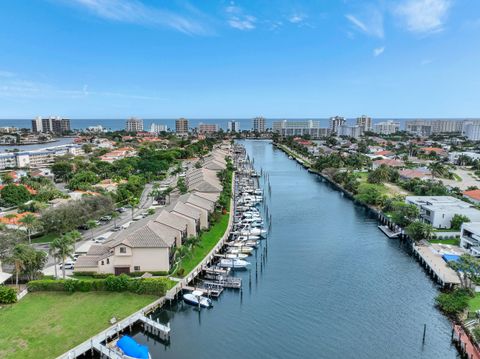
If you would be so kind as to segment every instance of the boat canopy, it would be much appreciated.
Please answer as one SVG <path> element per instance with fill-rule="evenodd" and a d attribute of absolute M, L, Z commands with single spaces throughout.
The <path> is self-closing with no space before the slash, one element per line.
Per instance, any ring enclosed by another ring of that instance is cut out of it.
<path fill-rule="evenodd" d="M 134 339 L 127 335 L 125 335 L 117 341 L 117 346 L 122 350 L 124 354 L 133 358 L 144 359 L 149 359 L 149 351 L 147 347 L 136 342 Z"/>

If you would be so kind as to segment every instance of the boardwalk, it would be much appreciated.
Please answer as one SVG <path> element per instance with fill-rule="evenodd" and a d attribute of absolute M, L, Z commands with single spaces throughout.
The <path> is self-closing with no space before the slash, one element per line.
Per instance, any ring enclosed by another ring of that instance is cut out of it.
<path fill-rule="evenodd" d="M 438 282 L 444 286 L 449 285 L 457 285 L 461 283 L 455 271 L 449 267 L 443 258 L 441 254 L 436 252 L 431 246 L 425 245 L 413 245 L 413 249 L 416 254 L 429 271 L 434 275 Z"/>
<path fill-rule="evenodd" d="M 470 359 L 480 359 L 480 353 L 477 347 L 473 344 L 468 335 L 464 332 L 463 328 L 459 325 L 454 325 L 454 333 L 453 340 L 458 344 L 460 352 L 464 354 Z"/>

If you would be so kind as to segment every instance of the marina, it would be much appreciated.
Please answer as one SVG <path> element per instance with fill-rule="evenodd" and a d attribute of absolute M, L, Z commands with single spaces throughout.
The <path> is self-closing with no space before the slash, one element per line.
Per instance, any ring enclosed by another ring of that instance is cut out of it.
<path fill-rule="evenodd" d="M 131 334 L 137 342 L 148 345 L 154 358 L 208 358 L 222 356 L 233 358 L 257 357 L 278 358 L 314 357 L 319 358 L 345 357 L 368 358 L 380 358 L 388 346 L 390 357 L 409 358 L 457 358 L 456 349 L 450 344 L 451 330 L 450 322 L 432 305 L 438 289 L 405 248 L 396 241 L 390 241 L 378 229 L 377 217 L 362 207 L 356 205 L 321 178 L 308 172 L 266 141 L 245 141 L 244 143 L 257 171 L 267 173 L 259 179 L 266 193 L 270 185 L 272 196 L 264 195 L 268 209 L 262 210 L 263 218 L 272 220 L 264 228 L 271 228 L 266 238 L 247 260 L 251 263 L 247 271 L 228 271 L 228 277 L 241 279 L 242 287 L 235 290 L 224 290 L 219 298 L 213 298 L 213 309 L 198 308 L 179 301 L 173 301 L 155 312 L 154 317 L 165 323 L 169 322 L 172 329 L 171 340 L 167 343 L 160 342 L 139 330 Z M 217 268 L 203 270 L 204 281 L 208 276 L 220 278 L 225 272 Z M 422 344 L 423 327 L 427 324 L 426 341 Z M 288 327 L 288 335 L 277 335 Z"/>

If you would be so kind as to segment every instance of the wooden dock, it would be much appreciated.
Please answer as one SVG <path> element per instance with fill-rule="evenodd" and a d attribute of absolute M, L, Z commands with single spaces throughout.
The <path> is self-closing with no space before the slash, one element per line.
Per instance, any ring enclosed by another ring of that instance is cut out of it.
<path fill-rule="evenodd" d="M 402 231 L 394 232 L 387 226 L 385 225 L 379 225 L 378 228 L 389 238 L 397 238 L 400 236 L 401 232 Z"/>
<path fill-rule="evenodd" d="M 163 340 L 169 340 L 170 336 L 170 324 L 165 325 L 153 320 L 145 315 L 143 309 L 137 312 L 113 325 L 107 329 L 98 334 L 58 357 L 57 359 L 73 359 L 90 351 L 91 352 L 96 351 L 111 359 L 123 359 L 123 356 L 111 348 L 107 348 L 106 343 L 111 339 L 120 336 L 121 332 L 127 329 L 131 329 L 136 323 L 141 323 L 145 331 L 157 336 Z"/>
<path fill-rule="evenodd" d="M 412 246 L 414 255 L 418 258 L 420 262 L 427 270 L 433 277 L 436 281 L 444 287 L 449 286 L 459 285 L 460 281 L 455 271 L 447 265 L 447 264 L 440 253 L 436 253 L 431 246 L 427 245 L 419 245 L 413 244 Z"/>

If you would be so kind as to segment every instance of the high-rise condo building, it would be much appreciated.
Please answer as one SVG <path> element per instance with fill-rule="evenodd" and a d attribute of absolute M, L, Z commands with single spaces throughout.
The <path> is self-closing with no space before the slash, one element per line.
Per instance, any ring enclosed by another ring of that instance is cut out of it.
<path fill-rule="evenodd" d="M 272 124 L 272 131 L 279 134 L 284 137 L 293 136 L 301 136 L 308 135 L 314 138 L 319 138 L 328 136 L 331 131 L 327 128 L 320 128 L 320 124 L 319 121 L 308 120 L 304 121 L 294 121 L 283 120 L 279 121 L 274 121 Z"/>
<path fill-rule="evenodd" d="M 69 132 L 71 129 L 70 125 L 70 121 L 71 120 L 59 117 L 54 117 L 46 118 L 36 117 L 32 122 L 32 132 L 38 133 L 42 132 L 43 133 L 48 133 L 63 134 Z"/>
<path fill-rule="evenodd" d="M 219 128 L 220 127 L 216 124 L 208 124 L 200 123 L 198 127 L 198 132 L 201 133 L 213 133 L 218 132 Z"/>
<path fill-rule="evenodd" d="M 160 124 L 152 123 L 150 127 L 150 133 L 153 133 L 158 134 L 162 132 L 166 132 L 167 130 L 167 126 L 162 124 Z"/>
<path fill-rule="evenodd" d="M 373 132 L 374 132 L 378 134 L 383 134 L 387 135 L 397 133 L 400 129 L 400 124 L 391 120 L 388 120 L 388 121 L 377 123 L 373 125 Z"/>
<path fill-rule="evenodd" d="M 228 122 L 228 131 L 231 132 L 240 132 L 240 123 L 241 122 L 232 120 Z"/>
<path fill-rule="evenodd" d="M 464 121 L 454 120 L 411 120 L 406 122 L 406 131 L 413 134 L 426 137 L 434 134 L 445 133 L 461 133 L 463 128 Z"/>
<path fill-rule="evenodd" d="M 265 118 L 261 117 L 255 117 L 252 121 L 252 127 L 254 132 L 262 133 L 265 132 L 266 128 L 266 122 Z"/>
<path fill-rule="evenodd" d="M 180 118 L 175 121 L 175 132 L 178 134 L 188 134 L 189 130 L 189 124 L 188 120 L 184 118 Z"/>
<path fill-rule="evenodd" d="M 364 130 L 363 126 L 357 125 L 353 126 L 349 126 L 345 124 L 343 125 L 342 125 L 337 128 L 337 132 L 338 136 L 344 136 L 349 137 L 358 138 L 363 135 Z"/>
<path fill-rule="evenodd" d="M 357 118 L 356 123 L 359 126 L 363 128 L 363 131 L 372 131 L 373 127 L 372 126 L 372 118 L 364 115 L 362 116 Z"/>
<path fill-rule="evenodd" d="M 126 120 L 126 124 L 125 129 L 127 132 L 142 132 L 144 128 L 144 124 L 142 119 L 134 118 L 133 117 L 131 118 Z"/>
<path fill-rule="evenodd" d="M 330 118 L 330 129 L 331 133 L 337 133 L 339 127 L 344 125 L 346 122 L 346 121 L 345 117 L 337 116 Z"/>
<path fill-rule="evenodd" d="M 468 140 L 475 141 L 480 141 L 480 120 L 475 120 L 477 121 L 465 121 L 463 125 L 463 134 Z"/>

